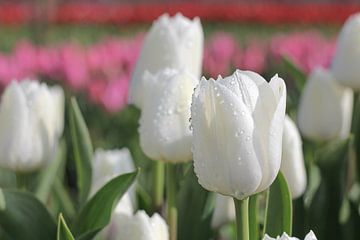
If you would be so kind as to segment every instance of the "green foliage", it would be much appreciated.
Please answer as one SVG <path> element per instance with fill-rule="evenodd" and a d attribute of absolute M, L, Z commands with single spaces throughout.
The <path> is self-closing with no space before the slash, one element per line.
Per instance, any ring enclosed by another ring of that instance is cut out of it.
<path fill-rule="evenodd" d="M 284 231 L 291 236 L 292 232 L 292 200 L 290 192 L 286 181 L 282 173 L 280 171 L 273 184 L 270 187 L 268 191 L 266 211 L 266 215 L 264 227 L 264 233 L 265 233 L 272 237 L 281 236 Z"/>
<path fill-rule="evenodd" d="M 206 240 L 210 239 L 213 235 L 211 228 L 211 222 L 214 198 L 213 194 L 203 189 L 199 184 L 196 176 L 194 172 L 192 167 L 187 170 L 187 171 L 180 185 L 180 188 L 177 199 L 178 215 L 178 240 Z"/>
<path fill-rule="evenodd" d="M 41 239 L 48 240 L 55 239 L 56 235 L 56 225 L 54 221 L 44 205 L 31 194 L 30 193 L 13 190 L 0 190 L 0 223 L 1 229 L 7 234 L 1 239 L 22 240 L 37 240 Z"/>
<path fill-rule="evenodd" d="M 104 186 L 88 201 L 80 212 L 75 222 L 75 235 L 79 240 L 92 239 L 96 234 L 109 223 L 114 206 L 135 180 L 138 173 L 138 171 L 126 174 L 114 178 L 110 181 Z"/>
<path fill-rule="evenodd" d="M 69 109 L 69 124 L 71 136 L 71 140 L 76 168 L 77 178 L 77 185 L 79 192 L 79 199 L 80 205 L 83 205 L 86 200 L 87 200 L 91 185 L 92 169 L 91 165 L 93 154 L 93 150 L 92 145 L 87 127 L 76 100 L 76 99 L 72 97 Z"/>
<path fill-rule="evenodd" d="M 57 240 L 75 240 L 63 217 L 61 213 L 60 214 L 58 218 L 57 235 Z"/>

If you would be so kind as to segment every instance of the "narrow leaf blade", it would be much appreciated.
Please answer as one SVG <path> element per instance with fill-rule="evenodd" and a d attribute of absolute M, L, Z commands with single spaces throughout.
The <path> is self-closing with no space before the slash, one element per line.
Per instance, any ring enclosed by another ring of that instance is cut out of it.
<path fill-rule="evenodd" d="M 61 213 L 60 214 L 58 219 L 57 234 L 57 240 L 75 240 L 63 217 Z"/>
<path fill-rule="evenodd" d="M 96 235 L 96 233 L 106 226 L 109 222 L 111 217 L 112 211 L 116 203 L 129 188 L 136 178 L 138 171 L 122 175 L 116 177 L 111 180 L 104 186 L 89 200 L 81 211 L 76 221 L 76 236 L 83 240 L 86 239 L 90 239 Z"/>
<path fill-rule="evenodd" d="M 91 165 L 93 150 L 91 142 L 89 133 L 85 122 L 75 98 L 72 98 L 69 110 L 69 121 L 71 137 L 71 142 L 72 142 L 74 158 L 76 167 L 77 177 L 77 185 L 79 190 L 79 194 L 80 206 L 86 201 L 90 190 L 91 185 L 92 169 Z"/>
<path fill-rule="evenodd" d="M 282 173 L 280 171 L 273 184 L 270 187 L 268 194 L 268 199 L 267 201 L 264 232 L 265 233 L 272 237 L 281 236 L 284 231 L 291 236 L 292 232 L 292 200 L 290 192 L 286 181 Z"/>

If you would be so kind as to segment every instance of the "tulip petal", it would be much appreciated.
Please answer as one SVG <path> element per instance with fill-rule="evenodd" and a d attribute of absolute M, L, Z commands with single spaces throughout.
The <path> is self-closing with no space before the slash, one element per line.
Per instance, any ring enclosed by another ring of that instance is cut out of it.
<path fill-rule="evenodd" d="M 284 120 L 285 116 L 286 102 L 286 86 L 284 81 L 276 75 L 271 80 L 269 84 L 276 99 L 277 104 L 275 104 L 276 108 L 271 117 L 266 135 L 264 135 L 265 140 L 267 136 L 267 144 L 265 150 L 267 155 L 262 157 L 265 159 L 263 167 L 263 175 L 262 182 L 256 192 L 260 192 L 268 188 L 272 183 L 275 179 L 279 171 L 281 163 L 282 141 Z M 254 118 L 261 121 L 260 119 L 254 116 Z M 263 100 L 267 99 L 259 97 Z M 262 105 L 266 107 L 266 104 Z M 265 91 L 261 92 L 264 93 Z M 265 109 L 262 110 L 266 111 Z M 265 134 L 265 132 L 262 133 Z"/>
<path fill-rule="evenodd" d="M 329 140 L 338 136 L 341 131 L 343 120 L 342 118 L 343 114 L 341 104 L 343 91 L 342 87 L 337 84 L 330 72 L 322 69 L 316 69 L 310 76 L 306 84 L 301 97 L 298 112 L 298 124 L 302 134 L 308 138 L 318 140 Z"/>
<path fill-rule="evenodd" d="M 191 97 L 193 90 L 197 83 L 195 78 L 185 72 L 180 72 L 176 70 L 166 69 L 153 76 L 148 78 L 147 85 L 148 90 L 145 94 L 144 99 L 146 98 L 140 120 L 140 144 L 143 150 L 151 159 L 172 162 L 184 162 L 191 159 L 191 132 L 189 128 Z"/>
<path fill-rule="evenodd" d="M 253 193 L 258 186 L 261 180 L 261 170 L 254 150 L 251 136 L 254 129 L 254 125 L 251 114 L 247 106 L 239 100 L 237 96 L 220 82 L 218 83 L 211 79 L 208 81 L 202 79 L 193 96 L 192 111 L 193 139 L 193 150 L 195 171 L 199 179 L 199 183 L 206 189 L 241 199 Z"/>

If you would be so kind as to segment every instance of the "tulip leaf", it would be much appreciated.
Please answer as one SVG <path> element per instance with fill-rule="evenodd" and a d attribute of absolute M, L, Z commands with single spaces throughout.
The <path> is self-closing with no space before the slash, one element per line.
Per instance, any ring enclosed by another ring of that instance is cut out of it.
<path fill-rule="evenodd" d="M 178 217 L 178 240 L 206 240 L 211 239 L 212 235 L 211 226 L 212 213 L 214 206 L 214 195 L 211 193 L 203 189 L 199 184 L 196 176 L 193 170 L 193 166 L 187 170 L 187 172 L 183 178 L 183 180 L 180 184 L 180 189 L 177 197 Z"/>
<path fill-rule="evenodd" d="M 321 183 L 314 196 L 309 207 L 308 215 L 309 223 L 309 227 L 315 231 L 318 238 L 321 239 L 330 239 L 334 236 L 340 236 L 342 231 L 339 219 L 341 219 L 341 209 L 346 194 L 348 181 L 351 177 L 349 166 L 349 146 L 353 141 L 351 136 L 350 138 L 342 140 L 336 140 L 329 143 L 317 151 L 315 158 L 317 164 L 320 170 L 321 176 Z"/>
<path fill-rule="evenodd" d="M 29 193 L 16 190 L 0 190 L 1 205 L 0 212 L 0 227 L 8 237 L 7 239 L 18 240 L 24 240 L 55 239 L 56 235 L 56 224 L 48 211 L 45 207 L 36 197 Z"/>
<path fill-rule="evenodd" d="M 69 123 L 70 127 L 71 139 L 72 144 L 77 176 L 77 185 L 79 192 L 79 197 L 80 205 L 84 204 L 88 196 L 91 187 L 92 169 L 92 158 L 93 150 L 92 145 L 87 127 L 75 98 L 72 98 L 69 110 Z"/>
<path fill-rule="evenodd" d="M 298 91 L 301 92 L 305 84 L 307 77 L 305 73 L 300 69 L 294 63 L 289 57 L 285 56 L 283 58 L 283 62 L 286 68 L 286 71 L 290 73 L 290 75 L 294 78 L 296 86 Z"/>
<path fill-rule="evenodd" d="M 57 234 L 57 240 L 75 240 L 63 217 L 61 213 L 60 214 L 58 219 Z"/>
<path fill-rule="evenodd" d="M 91 239 L 103 228 L 109 223 L 113 209 L 118 201 L 122 196 L 128 189 L 134 181 L 139 171 L 134 172 L 118 176 L 114 178 L 104 185 L 86 204 L 82 209 L 75 222 L 76 235 L 77 239 L 82 240 L 86 240 Z"/>
<path fill-rule="evenodd" d="M 37 197 L 44 203 L 45 203 L 48 197 L 48 196 L 52 189 L 52 187 L 60 169 L 64 166 L 65 150 L 66 146 L 64 140 L 62 140 L 58 146 L 55 158 L 46 168 L 42 171 L 38 181 L 39 183 L 35 192 Z"/>
<path fill-rule="evenodd" d="M 264 227 L 264 234 L 267 234 L 272 237 L 281 236 L 284 231 L 289 235 L 293 234 L 292 233 L 292 200 L 290 192 L 286 181 L 282 173 L 280 171 L 273 184 L 270 187 L 268 193 L 266 207 L 266 213 Z"/>

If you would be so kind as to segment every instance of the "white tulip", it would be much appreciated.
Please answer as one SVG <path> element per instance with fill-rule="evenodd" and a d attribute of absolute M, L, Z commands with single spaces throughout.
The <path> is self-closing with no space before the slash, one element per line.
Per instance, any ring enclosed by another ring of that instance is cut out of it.
<path fill-rule="evenodd" d="M 4 92 L 1 99 L 0 108 L 0 166 L 6 168 L 16 171 L 32 171 L 45 166 L 54 158 L 54 154 L 58 144 L 58 141 L 63 131 L 64 111 L 64 96 L 63 91 L 59 86 L 49 87 L 45 84 L 30 80 L 25 80 L 19 83 L 15 81 L 11 82 Z"/>
<path fill-rule="evenodd" d="M 335 54 L 333 60 L 332 67 L 332 71 L 337 81 L 343 85 L 350 87 L 356 90 L 360 90 L 360 70 L 359 66 L 360 58 L 360 12 L 349 17 L 342 29 L 339 36 Z"/>
<path fill-rule="evenodd" d="M 198 82 L 196 78 L 184 71 L 180 71 L 172 69 L 164 69 L 154 75 L 146 73 L 144 78 L 145 82 L 144 102 L 141 114 L 139 131 L 140 137 L 140 144 L 144 152 L 149 158 L 166 162 L 183 162 L 191 160 L 192 156 L 191 151 L 191 141 L 192 135 L 189 126 L 191 99 L 194 88 Z"/>
<path fill-rule="evenodd" d="M 269 237 L 266 233 L 263 239 L 264 240 L 299 240 L 299 239 L 295 237 L 291 237 L 289 236 L 284 232 L 280 238 L 279 236 L 275 238 Z M 311 231 L 306 235 L 304 240 L 317 240 L 317 239 L 314 233 L 312 232 L 314 231 Z"/>
<path fill-rule="evenodd" d="M 285 177 L 289 187 L 293 199 L 300 196 L 304 193 L 306 186 L 307 181 L 302 147 L 302 142 L 301 137 L 297 128 L 294 122 L 290 119 L 287 115 L 284 122 L 283 139 L 282 153 L 281 170 Z"/>
<path fill-rule="evenodd" d="M 96 149 L 93 159 L 92 166 L 92 184 L 90 194 L 90 196 L 94 195 L 97 191 L 113 178 L 119 175 L 135 171 L 135 167 L 129 150 L 126 147 L 121 149 L 106 150 L 100 149 Z M 135 186 L 132 186 L 128 191 L 131 198 L 133 204 L 136 204 L 135 198 L 136 200 Z M 123 198 L 129 198 L 127 196 Z M 124 204 L 128 206 L 128 203 Z M 126 202 L 128 200 L 123 200 Z"/>
<path fill-rule="evenodd" d="M 154 74 L 160 70 L 166 68 L 184 69 L 193 74 L 196 78 L 200 78 L 202 67 L 204 37 L 202 27 L 199 18 L 195 18 L 191 20 L 177 13 L 174 17 L 169 17 L 166 13 L 156 20 L 145 38 L 141 52 L 134 71 L 132 77 L 129 93 L 129 104 L 135 104 L 137 107 L 142 108 L 142 104 L 144 92 L 148 90 L 143 86 L 143 74 L 147 71 Z"/>
<path fill-rule="evenodd" d="M 329 71 L 319 68 L 311 73 L 304 88 L 300 101 L 298 112 L 298 125 L 301 133 L 306 137 L 313 140 L 329 140 L 337 138 L 345 138 L 349 135 L 352 117 L 353 97 L 353 91 L 349 88 L 342 87 L 338 84 L 333 76 Z"/>
<path fill-rule="evenodd" d="M 110 233 L 106 239 L 111 240 L 168 240 L 169 238 L 168 228 L 167 225 L 161 216 L 156 213 L 150 218 L 145 212 L 141 210 L 134 215 L 118 214 L 115 213 L 113 217 L 114 223 L 110 229 Z"/>
<path fill-rule="evenodd" d="M 211 224 L 214 229 L 218 228 L 227 223 L 233 221 L 235 221 L 236 218 L 235 207 L 233 199 L 227 196 L 224 196 L 220 194 L 216 194 L 215 205 L 214 211 Z"/>
<path fill-rule="evenodd" d="M 286 87 L 284 81 L 276 75 L 268 82 L 258 74 L 250 71 L 243 71 L 237 70 L 232 76 L 210 80 L 202 79 L 193 96 L 191 112 L 193 131 L 193 143 L 194 165 L 199 182 L 205 189 L 234 197 L 240 200 L 248 196 L 262 191 L 268 188 L 277 176 L 281 162 L 282 140 L 286 101 Z"/>

